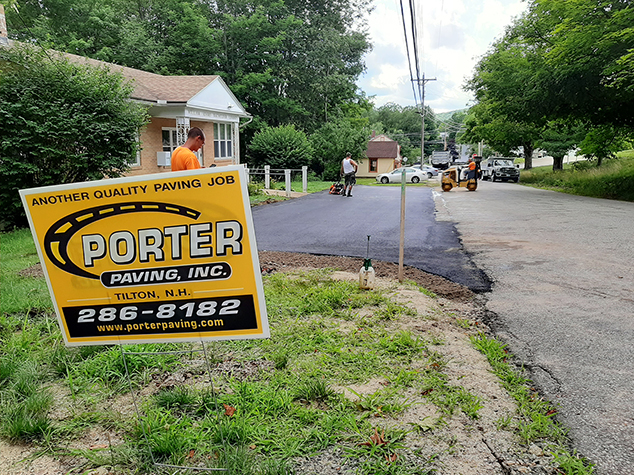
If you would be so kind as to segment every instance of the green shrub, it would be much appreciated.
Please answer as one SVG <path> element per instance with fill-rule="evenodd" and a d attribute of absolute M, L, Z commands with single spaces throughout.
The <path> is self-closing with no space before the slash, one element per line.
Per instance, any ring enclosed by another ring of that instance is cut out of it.
<path fill-rule="evenodd" d="M 256 167 L 262 167 L 269 164 L 273 169 L 281 169 L 285 168 L 296 169 L 309 164 L 312 159 L 312 148 L 304 132 L 295 129 L 294 125 L 275 127 L 266 127 L 255 135 L 249 147 L 249 165 Z"/>
<path fill-rule="evenodd" d="M 7 227 L 26 226 L 27 222 L 18 191 L 22 189 L 120 176 L 125 171 L 136 154 L 138 146 L 138 131 L 146 122 L 147 114 L 145 108 L 129 100 L 133 85 L 125 84 L 120 75 L 111 74 L 108 70 L 72 64 L 62 58 L 51 58 L 47 53 L 29 47 L 15 46 L 11 48 L 0 48 L 0 168 L 0 220 Z"/>
<path fill-rule="evenodd" d="M 328 181 L 338 179 L 340 172 L 341 162 L 347 153 L 351 153 L 353 158 L 358 164 L 363 155 L 367 146 L 367 133 L 362 127 L 356 126 L 351 120 L 342 118 L 333 122 L 328 122 L 311 135 L 310 140 L 312 146 L 315 152 L 313 161 L 310 168 L 318 174 L 323 174 L 323 179 Z"/>
<path fill-rule="evenodd" d="M 263 191 L 264 186 L 262 183 L 258 182 L 250 181 L 247 186 L 248 188 L 248 192 L 250 196 L 254 196 L 262 194 L 262 189 Z"/>

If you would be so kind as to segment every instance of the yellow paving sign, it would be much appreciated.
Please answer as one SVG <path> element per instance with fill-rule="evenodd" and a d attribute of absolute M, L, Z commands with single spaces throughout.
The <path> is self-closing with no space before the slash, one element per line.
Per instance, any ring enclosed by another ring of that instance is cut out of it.
<path fill-rule="evenodd" d="M 69 346 L 129 343 L 226 339 L 268 338 L 269 330 L 244 168 L 239 165 L 183 172 L 177 172 L 47 187 L 20 191 L 65 341 Z"/>

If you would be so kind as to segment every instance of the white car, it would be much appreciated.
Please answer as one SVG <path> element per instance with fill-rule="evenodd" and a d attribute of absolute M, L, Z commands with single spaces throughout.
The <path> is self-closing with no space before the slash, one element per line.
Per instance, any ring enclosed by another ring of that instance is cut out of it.
<path fill-rule="evenodd" d="M 376 178 L 377 182 L 384 184 L 391 183 L 401 183 L 403 168 L 399 168 L 387 173 L 379 174 Z M 406 175 L 406 182 L 418 183 L 423 180 L 427 179 L 427 174 L 419 169 L 411 167 L 404 167 Z"/>
<path fill-rule="evenodd" d="M 431 166 L 427 165 L 414 165 L 413 168 L 421 169 L 424 173 L 426 173 L 428 178 L 432 178 L 434 176 L 438 176 L 439 172 L 439 170 Z"/>

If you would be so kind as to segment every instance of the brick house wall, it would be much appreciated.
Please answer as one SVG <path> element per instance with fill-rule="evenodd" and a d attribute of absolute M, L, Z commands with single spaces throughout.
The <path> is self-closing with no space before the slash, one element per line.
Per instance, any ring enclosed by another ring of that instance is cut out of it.
<path fill-rule="evenodd" d="M 132 176 L 157 173 L 171 171 L 170 167 L 159 166 L 157 162 L 157 152 L 163 152 L 162 137 L 163 128 L 168 128 L 172 129 L 176 128 L 176 121 L 173 119 L 159 118 L 152 117 L 150 122 L 141 132 L 140 140 L 141 142 L 140 165 L 131 167 L 130 171 L 125 175 Z M 192 121 L 190 126 L 201 128 L 205 134 L 206 140 L 205 144 L 202 148 L 202 167 L 208 167 L 214 162 L 213 135 L 213 123 L 205 122 Z M 230 164 L 230 160 L 220 160 L 215 163 L 218 165 Z"/>

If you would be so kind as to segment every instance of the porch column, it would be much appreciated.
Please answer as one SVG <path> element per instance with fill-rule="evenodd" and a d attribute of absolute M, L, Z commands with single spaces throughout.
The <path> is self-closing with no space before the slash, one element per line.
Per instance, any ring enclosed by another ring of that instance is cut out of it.
<path fill-rule="evenodd" d="M 231 136 L 232 144 L 232 164 L 236 165 L 240 163 L 240 151 L 239 128 L 239 123 L 231 123 L 231 130 L 232 138 Z"/>
<path fill-rule="evenodd" d="M 7 45 L 8 43 L 8 35 L 7 31 L 5 14 L 4 10 L 4 6 L 0 3 L 0 45 Z"/>
<path fill-rule="evenodd" d="M 177 117 L 176 120 L 177 144 L 177 146 L 181 146 L 185 144 L 190 128 L 190 122 L 189 118 L 185 117 Z"/>

